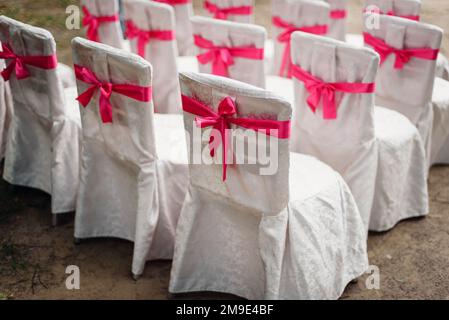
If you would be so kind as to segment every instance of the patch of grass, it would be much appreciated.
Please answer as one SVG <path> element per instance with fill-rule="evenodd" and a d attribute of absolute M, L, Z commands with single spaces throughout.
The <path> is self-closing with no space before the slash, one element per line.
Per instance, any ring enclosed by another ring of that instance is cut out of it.
<path fill-rule="evenodd" d="M 20 248 L 20 247 L 14 244 L 8 240 L 9 241 L 3 241 L 0 245 L 0 275 L 4 276 L 9 275 L 17 275 L 18 272 L 25 271 L 29 268 L 29 263 L 25 255 Z"/>

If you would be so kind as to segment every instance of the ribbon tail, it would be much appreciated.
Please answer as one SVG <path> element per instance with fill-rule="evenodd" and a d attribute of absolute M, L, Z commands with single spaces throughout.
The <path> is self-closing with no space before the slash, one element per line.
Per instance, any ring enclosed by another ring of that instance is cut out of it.
<path fill-rule="evenodd" d="M 83 107 L 86 107 L 89 103 L 94 93 L 97 88 L 96 86 L 91 86 L 84 92 L 77 97 L 76 100 L 78 100 Z"/>
<path fill-rule="evenodd" d="M 5 67 L 1 73 L 2 78 L 3 76 L 4 81 L 8 81 L 9 80 L 13 70 L 15 69 L 15 62 L 12 61 L 7 67 Z"/>
<path fill-rule="evenodd" d="M 22 79 L 26 78 L 30 76 L 30 72 L 29 71 L 26 67 L 20 60 L 16 60 L 15 66 L 15 70 L 17 79 Z"/>
<path fill-rule="evenodd" d="M 145 52 L 146 42 L 144 38 L 140 37 L 139 36 L 137 42 L 138 50 L 138 54 L 142 57 L 146 56 L 145 55 Z"/>
<path fill-rule="evenodd" d="M 112 121 L 112 107 L 110 103 L 109 98 L 101 94 L 99 103 L 100 105 L 100 115 L 103 123 L 111 123 Z"/>
<path fill-rule="evenodd" d="M 398 55 L 396 55 L 394 65 L 394 69 L 402 69 L 404 65 L 404 62 L 402 58 Z"/>
<path fill-rule="evenodd" d="M 333 91 L 325 93 L 325 96 L 323 100 L 323 118 L 326 119 L 336 119 L 337 115 L 336 112 L 335 95 Z"/>
<path fill-rule="evenodd" d="M 212 73 L 215 75 L 221 76 L 228 77 L 228 71 L 227 66 L 224 62 L 224 61 L 218 58 L 219 59 L 214 59 L 212 66 Z"/>

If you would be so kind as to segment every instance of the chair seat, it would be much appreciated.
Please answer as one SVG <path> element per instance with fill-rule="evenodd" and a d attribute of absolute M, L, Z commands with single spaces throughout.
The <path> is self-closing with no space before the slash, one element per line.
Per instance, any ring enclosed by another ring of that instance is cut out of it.
<path fill-rule="evenodd" d="M 431 164 L 438 163 L 449 164 L 449 81 L 447 81 L 437 77 L 435 80 L 432 96 L 433 118 L 432 145 Z"/>
<path fill-rule="evenodd" d="M 427 167 L 424 147 L 418 131 L 414 125 L 404 116 L 397 112 L 386 108 L 376 106 L 374 112 L 375 133 L 379 152 L 378 167 L 376 179 L 375 194 L 369 229 L 373 231 L 385 231 L 392 228 L 401 220 L 428 214 Z"/>

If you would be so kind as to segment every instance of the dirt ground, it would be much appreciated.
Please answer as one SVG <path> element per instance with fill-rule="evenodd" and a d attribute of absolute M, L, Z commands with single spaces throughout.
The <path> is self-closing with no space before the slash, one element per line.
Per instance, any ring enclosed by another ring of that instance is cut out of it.
<path fill-rule="evenodd" d="M 36 190 L 12 187 L 1 179 L 0 184 L 0 299 L 148 299 L 185 298 L 189 299 L 224 298 L 235 298 L 229 295 L 213 293 L 197 293 L 172 297 L 168 293 L 170 261 L 149 262 L 141 279 L 136 282 L 131 279 L 130 272 L 133 245 L 129 242 L 112 239 L 92 239 L 77 245 L 73 245 L 73 215 L 67 215 L 57 228 L 51 227 L 50 196 Z M 380 289 L 369 289 L 365 285 L 366 275 L 360 278 L 357 284 L 349 284 L 341 299 L 449 299 L 449 166 L 432 167 L 429 180 L 430 214 L 426 218 L 414 219 L 402 222 L 389 232 L 370 234 L 368 241 L 370 264 L 378 267 L 380 272 Z M 70 63 L 69 40 L 75 36 L 82 32 L 65 30 L 65 7 L 78 1 L 69 0 L 0 0 L 0 13 L 36 25 L 44 27 L 53 32 L 57 42 L 60 61 Z M 423 6 L 423 20 L 440 26 L 449 31 L 449 0 L 425 0 Z M 81 271 L 81 290 L 67 290 L 65 286 L 66 275 L 65 270 L 68 265 L 78 265 Z M 256 0 L 256 22 L 269 27 L 270 4 L 268 0 Z M 360 0 L 350 0 L 350 11 L 349 32 L 360 31 Z M 444 52 L 449 53 L 449 34 L 445 33 Z M 196 12 L 201 12 L 199 1 L 195 0 Z"/>

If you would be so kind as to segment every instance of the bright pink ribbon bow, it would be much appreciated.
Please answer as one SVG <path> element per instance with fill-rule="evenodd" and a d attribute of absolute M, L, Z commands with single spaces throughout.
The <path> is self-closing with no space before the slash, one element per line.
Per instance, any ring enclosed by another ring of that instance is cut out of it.
<path fill-rule="evenodd" d="M 315 113 L 322 99 L 323 111 L 323 119 L 336 119 L 337 115 L 337 110 L 335 100 L 335 92 L 337 91 L 349 93 L 373 93 L 375 90 L 375 83 L 347 83 L 343 82 L 327 83 L 316 77 L 294 64 L 292 64 L 292 76 L 303 82 L 307 91 L 310 93 L 307 99 L 307 103 L 313 112 Z"/>
<path fill-rule="evenodd" d="M 382 14 L 392 16 L 400 17 L 406 19 L 417 21 L 421 20 L 419 15 L 399 15 L 392 10 L 388 11 L 386 14 L 383 12 L 379 10 L 369 10 L 365 9 L 364 12 L 365 13 L 378 14 Z"/>
<path fill-rule="evenodd" d="M 215 19 L 227 20 L 229 14 L 230 15 L 248 15 L 252 14 L 253 10 L 253 6 L 243 6 L 233 7 L 221 8 L 207 0 L 205 0 L 204 3 L 204 8 L 210 12 L 212 14 L 213 14 Z"/>
<path fill-rule="evenodd" d="M 272 18 L 273 25 L 280 28 L 286 29 L 278 35 L 277 40 L 280 42 L 285 43 L 285 45 L 280 67 L 279 76 L 283 76 L 286 74 L 288 78 L 291 78 L 291 55 L 290 51 L 291 45 L 291 34 L 296 31 L 300 31 L 319 35 L 323 35 L 327 33 L 328 25 L 318 25 L 310 26 L 298 27 L 283 20 L 280 17 L 276 16 Z"/>
<path fill-rule="evenodd" d="M 137 27 L 131 20 L 126 20 L 126 34 L 127 38 L 132 39 L 137 38 L 137 45 L 138 53 L 141 57 L 145 57 L 145 47 L 152 39 L 156 40 L 169 41 L 174 39 L 174 30 L 144 30 Z"/>
<path fill-rule="evenodd" d="M 112 107 L 110 101 L 110 97 L 113 91 L 114 92 L 121 94 L 139 101 L 146 102 L 151 101 L 152 92 L 151 87 L 143 87 L 135 85 L 123 84 L 114 84 L 107 82 L 101 82 L 92 71 L 84 67 L 78 65 L 74 65 L 76 78 L 79 80 L 91 85 L 87 90 L 79 95 L 77 99 L 83 107 L 87 106 L 91 100 L 94 94 L 98 90 L 100 90 L 99 107 L 101 118 L 103 123 L 108 123 L 112 122 Z"/>
<path fill-rule="evenodd" d="M 117 15 L 107 16 L 95 16 L 90 13 L 90 12 L 85 5 L 82 8 L 84 15 L 83 19 L 82 20 L 82 25 L 86 27 L 87 27 L 87 36 L 89 40 L 98 42 L 98 28 L 101 23 L 110 22 L 114 22 L 119 20 L 119 16 L 116 14 Z"/>
<path fill-rule="evenodd" d="M 334 10 L 331 10 L 330 13 L 330 18 L 333 19 L 345 19 L 347 14 L 347 11 L 343 9 L 340 10 L 338 9 Z"/>
<path fill-rule="evenodd" d="M 216 148 L 222 143 L 222 160 L 223 158 L 222 180 L 226 181 L 227 157 L 227 153 L 229 140 L 228 131 L 231 124 L 264 133 L 264 134 L 276 137 L 280 139 L 288 139 L 290 136 L 290 120 L 284 121 L 247 118 L 237 118 L 237 109 L 234 100 L 229 96 L 224 98 L 219 104 L 218 109 L 218 113 L 209 107 L 197 100 L 186 95 L 182 95 L 183 110 L 196 116 L 195 121 L 196 125 L 201 128 L 210 127 L 220 132 L 222 141 L 214 142 L 212 131 L 209 140 L 210 156 L 214 157 Z"/>
<path fill-rule="evenodd" d="M 247 47 L 227 47 L 215 46 L 213 42 L 206 39 L 198 35 L 194 35 L 194 41 L 196 46 L 207 50 L 206 52 L 196 56 L 200 64 L 206 64 L 212 61 L 212 74 L 222 76 L 228 76 L 228 67 L 234 64 L 234 60 L 233 57 L 238 57 L 259 60 L 263 60 L 264 50 L 263 48 Z"/>
<path fill-rule="evenodd" d="M 394 66 L 395 69 L 402 69 L 407 62 L 413 57 L 429 60 L 436 60 L 438 55 L 439 50 L 430 48 L 403 49 L 397 49 L 392 47 L 387 44 L 381 39 L 375 37 L 368 33 L 363 33 L 364 38 L 364 42 L 372 47 L 380 56 L 380 65 L 384 62 L 390 54 L 394 54 L 396 56 Z"/>
<path fill-rule="evenodd" d="M 192 1 L 190 0 L 155 0 L 155 1 L 168 4 L 173 6 L 177 5 L 181 5 L 190 3 Z"/>
<path fill-rule="evenodd" d="M 9 80 L 12 73 L 15 71 L 16 77 L 18 80 L 26 78 L 30 76 L 30 73 L 26 66 L 27 65 L 32 65 L 32 66 L 44 69 L 51 69 L 56 68 L 58 63 L 56 55 L 44 56 L 22 56 L 15 54 L 10 46 L 6 43 L 2 43 L 2 50 L 0 53 L 0 59 L 8 59 L 12 60 L 9 63 L 1 73 L 1 75 L 5 81 Z"/>

